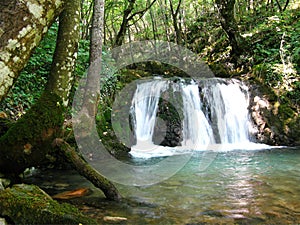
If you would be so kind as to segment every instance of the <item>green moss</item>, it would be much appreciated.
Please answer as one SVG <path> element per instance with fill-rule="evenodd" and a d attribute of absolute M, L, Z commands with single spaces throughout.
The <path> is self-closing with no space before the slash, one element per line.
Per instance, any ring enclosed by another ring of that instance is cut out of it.
<path fill-rule="evenodd" d="M 63 122 L 63 116 L 64 108 L 62 105 L 60 97 L 55 94 L 48 92 L 44 92 L 43 94 L 36 103 L 25 115 L 14 124 L 12 126 L 0 139 L 1 150 L 0 153 L 0 169 L 2 172 L 19 173 L 24 169 L 28 167 L 33 166 L 44 158 L 46 154 L 51 148 L 51 144 L 54 138 L 59 135 Z M 26 145 L 31 146 L 29 152 L 25 152 L 24 149 Z M 13 160 L 14 164 L 10 164 Z"/>
<path fill-rule="evenodd" d="M 82 215 L 75 207 L 69 204 L 60 204 L 54 200 L 37 186 L 21 184 L 22 185 L 16 185 L 3 191 L 0 191 L 0 215 L 3 216 L 8 217 L 16 224 L 83 224 L 96 224 L 95 221 Z"/>
<path fill-rule="evenodd" d="M 291 108 L 290 105 L 286 104 L 281 104 L 278 109 L 278 113 L 279 117 L 283 119 L 284 120 L 292 119 L 294 117 L 295 113 Z"/>
<path fill-rule="evenodd" d="M 45 92 L 40 98 L 36 104 L 17 122 L 7 134 L 9 136 L 9 140 L 13 142 L 18 141 L 24 139 L 38 139 L 42 132 L 46 129 L 61 126 L 63 121 L 62 112 L 63 114 L 62 104 L 60 99 L 57 95 L 49 93 L 50 92 Z M 19 134 L 15 133 L 14 130 L 20 130 Z"/>

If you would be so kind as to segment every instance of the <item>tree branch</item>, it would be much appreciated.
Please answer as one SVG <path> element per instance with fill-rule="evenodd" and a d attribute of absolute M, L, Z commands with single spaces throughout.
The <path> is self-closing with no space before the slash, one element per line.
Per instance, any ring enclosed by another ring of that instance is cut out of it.
<path fill-rule="evenodd" d="M 126 19 L 128 20 L 128 21 L 132 19 L 134 16 L 139 15 L 140 15 L 140 18 L 145 14 L 147 10 L 149 10 L 152 6 L 157 0 L 153 0 L 150 4 L 149 6 L 148 6 L 144 9 L 134 13 Z"/>
<path fill-rule="evenodd" d="M 72 164 L 79 174 L 83 176 L 89 180 L 90 182 L 94 184 L 94 186 L 102 190 L 108 200 L 120 201 L 121 200 L 121 196 L 115 186 L 108 180 L 91 167 L 88 163 L 84 161 L 84 159 L 80 157 L 78 153 L 66 142 L 62 139 L 56 138 L 53 144 L 58 147 L 59 147 L 64 156 L 68 161 L 72 163 Z"/>

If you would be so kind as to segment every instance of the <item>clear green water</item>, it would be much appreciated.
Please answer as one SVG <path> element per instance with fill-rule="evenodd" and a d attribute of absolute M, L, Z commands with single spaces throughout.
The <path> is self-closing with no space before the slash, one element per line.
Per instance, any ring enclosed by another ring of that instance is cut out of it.
<path fill-rule="evenodd" d="M 170 179 L 149 187 L 134 187 L 117 185 L 123 196 L 130 200 L 134 203 L 121 203 L 115 204 L 103 200 L 100 191 L 93 189 L 95 193 L 85 198 L 95 207 L 82 207 L 86 213 L 98 219 L 100 224 L 103 215 L 116 216 L 122 216 L 128 218 L 127 224 L 251 224 L 300 224 L 300 148 L 285 148 L 279 149 L 252 151 L 245 151 L 239 150 L 227 152 L 220 152 L 210 166 L 204 171 L 199 171 L 199 161 L 204 154 L 200 152 L 195 153 L 190 161 L 183 169 Z M 71 188 L 91 185 L 75 174 L 54 174 L 51 180 L 48 176 L 48 183 L 54 179 L 56 183 L 63 182 L 72 182 Z M 42 185 L 46 186 L 44 178 Z"/>

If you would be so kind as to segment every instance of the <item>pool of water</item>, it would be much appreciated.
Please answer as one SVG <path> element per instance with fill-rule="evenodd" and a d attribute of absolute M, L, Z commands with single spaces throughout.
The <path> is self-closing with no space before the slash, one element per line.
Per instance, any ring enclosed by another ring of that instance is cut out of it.
<path fill-rule="evenodd" d="M 104 201 L 100 191 L 93 188 L 91 184 L 73 172 L 51 172 L 52 174 L 45 175 L 38 181 L 43 188 L 51 188 L 60 183 L 69 183 L 69 188 L 88 186 L 95 192 L 83 200 L 92 203 L 82 206 L 82 210 L 100 221 L 104 215 L 113 216 L 122 216 L 128 218 L 128 224 L 245 224 L 300 224 L 300 148 L 279 148 L 281 149 L 257 150 L 238 150 L 223 152 L 219 152 L 214 160 L 206 170 L 199 170 L 199 164 L 205 152 L 195 152 L 185 167 L 172 177 L 160 183 L 151 186 L 143 187 L 126 186 L 116 184 L 122 195 L 132 203 L 115 203 Z M 39 180 L 34 178 L 35 182 Z M 141 160 L 137 163 L 141 164 Z"/>

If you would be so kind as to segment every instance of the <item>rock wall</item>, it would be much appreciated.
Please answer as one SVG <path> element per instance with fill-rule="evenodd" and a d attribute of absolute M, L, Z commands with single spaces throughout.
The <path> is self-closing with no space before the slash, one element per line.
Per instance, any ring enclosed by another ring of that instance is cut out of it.
<path fill-rule="evenodd" d="M 252 121 L 253 121 L 253 129 L 252 133 L 254 136 L 257 142 L 264 143 L 272 145 L 284 145 L 293 146 L 300 145 L 300 120 L 299 115 L 296 110 L 291 107 L 291 104 L 285 103 L 280 102 L 279 98 L 270 88 L 257 83 L 252 83 L 249 88 L 250 92 L 250 102 L 249 109 Z"/>
<path fill-rule="evenodd" d="M 252 136 L 252 141 L 272 145 L 300 146 L 300 117 L 296 109 L 292 108 L 291 104 L 287 103 L 282 103 L 279 98 L 272 89 L 257 82 L 249 82 L 249 114 L 252 121 L 252 128 L 250 132 Z M 159 105 L 158 115 L 158 119 L 164 120 L 159 122 L 158 121 L 155 128 L 153 140 L 155 144 L 166 146 L 180 146 L 183 138 L 182 131 L 182 112 L 180 112 L 180 108 L 182 108 L 182 98 L 179 96 L 172 96 L 171 94 L 166 92 L 163 95 Z M 172 101 L 168 101 L 171 97 Z"/>
<path fill-rule="evenodd" d="M 159 106 L 157 114 L 157 121 L 154 130 L 153 140 L 154 144 L 173 147 L 177 146 L 181 146 L 181 143 L 183 139 L 182 128 L 183 115 L 182 110 L 182 99 L 180 94 L 177 92 L 166 91 L 168 92 L 163 93 L 162 98 L 159 103 Z"/>

